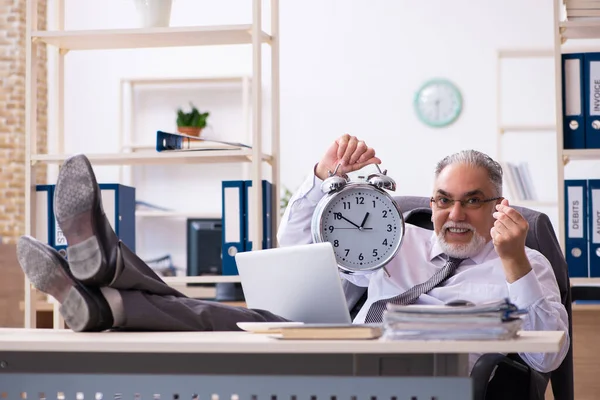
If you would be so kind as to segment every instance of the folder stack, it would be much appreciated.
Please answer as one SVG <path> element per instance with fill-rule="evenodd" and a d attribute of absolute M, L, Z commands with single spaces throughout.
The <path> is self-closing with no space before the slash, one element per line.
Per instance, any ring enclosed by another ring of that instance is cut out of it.
<path fill-rule="evenodd" d="M 519 309 L 507 299 L 506 299 L 476 305 L 454 306 L 409 305 L 404 306 L 389 304 L 383 316 L 384 330 L 383 339 L 394 340 L 404 340 L 411 339 L 424 340 L 499 340 L 515 338 L 522 325 L 521 316 L 527 312 Z"/>
<path fill-rule="evenodd" d="M 564 0 L 563 2 L 566 7 L 566 16 L 568 20 L 577 20 L 595 18 L 600 18 L 600 0 Z"/>
<path fill-rule="evenodd" d="M 273 199 L 273 185 L 268 180 L 262 180 L 262 215 L 258 216 L 251 212 L 254 208 L 253 201 L 254 197 L 252 184 L 252 180 L 231 180 L 222 182 L 222 275 L 237 275 L 238 273 L 235 256 L 238 252 L 250 251 L 254 249 L 267 249 L 272 247 L 275 239 L 275 233 L 272 228 L 272 217 L 275 211 Z M 262 218 L 263 230 L 262 243 L 254 244 L 250 239 L 250 235 L 259 218 Z"/>
<path fill-rule="evenodd" d="M 574 53 L 562 54 L 562 84 L 563 106 L 563 149 L 600 149 L 600 84 L 600 52 L 587 52 L 585 53 Z"/>
<path fill-rule="evenodd" d="M 586 278 L 591 277 L 600 277 L 600 179 L 569 179 L 564 181 L 566 239 L 565 244 L 566 259 L 570 277 Z"/>

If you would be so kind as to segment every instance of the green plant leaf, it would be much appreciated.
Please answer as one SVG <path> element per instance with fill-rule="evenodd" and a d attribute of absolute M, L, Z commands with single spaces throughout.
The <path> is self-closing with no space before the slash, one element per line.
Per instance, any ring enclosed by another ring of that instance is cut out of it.
<path fill-rule="evenodd" d="M 184 112 L 180 107 L 177 111 L 177 127 L 185 126 L 203 128 L 207 125 L 207 119 L 209 115 L 209 112 L 201 113 L 190 101 L 191 112 Z"/>

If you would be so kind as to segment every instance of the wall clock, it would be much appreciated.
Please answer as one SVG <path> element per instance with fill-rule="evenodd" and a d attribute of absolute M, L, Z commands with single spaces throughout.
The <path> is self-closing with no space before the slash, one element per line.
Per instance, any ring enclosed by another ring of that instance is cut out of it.
<path fill-rule="evenodd" d="M 444 127 L 453 123 L 459 116 L 462 110 L 462 97 L 458 88 L 451 81 L 444 79 L 434 79 L 427 82 L 420 87 L 415 95 L 414 104 L 416 113 L 420 120 L 427 125 L 433 127 Z"/>

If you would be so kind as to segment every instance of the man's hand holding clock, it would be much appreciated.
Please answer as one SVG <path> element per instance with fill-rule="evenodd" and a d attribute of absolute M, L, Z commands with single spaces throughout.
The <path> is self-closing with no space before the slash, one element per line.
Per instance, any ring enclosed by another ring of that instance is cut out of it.
<path fill-rule="evenodd" d="M 315 175 L 324 181 L 329 175 L 329 171 L 335 171 L 337 166 L 340 165 L 338 170 L 341 174 L 356 171 L 370 164 L 380 164 L 381 160 L 375 156 L 375 150 L 367 146 L 365 142 L 347 134 L 345 134 L 336 140 L 329 148 L 315 169 Z"/>

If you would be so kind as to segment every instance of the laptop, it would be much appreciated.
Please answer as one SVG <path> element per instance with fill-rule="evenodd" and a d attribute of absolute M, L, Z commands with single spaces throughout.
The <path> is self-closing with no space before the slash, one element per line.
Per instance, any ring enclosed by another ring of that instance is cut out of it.
<path fill-rule="evenodd" d="M 347 324 L 352 322 L 344 294 L 335 256 L 331 242 L 309 244 L 236 253 L 235 258 L 246 302 L 248 308 L 263 309 L 292 321 L 307 323 L 340 323 Z"/>

